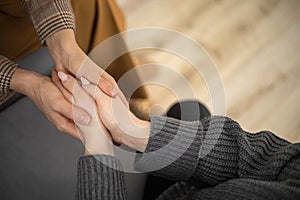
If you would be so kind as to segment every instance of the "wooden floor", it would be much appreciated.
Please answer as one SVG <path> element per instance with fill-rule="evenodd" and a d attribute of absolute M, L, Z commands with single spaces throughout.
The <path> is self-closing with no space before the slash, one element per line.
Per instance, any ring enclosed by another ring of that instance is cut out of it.
<path fill-rule="evenodd" d="M 189 36 L 205 47 L 217 66 L 223 80 L 226 96 L 226 114 L 239 122 L 244 129 L 254 132 L 261 130 L 270 130 L 292 142 L 300 142 L 300 4 L 300 0 L 190 0 L 186 1 L 178 0 L 118 0 L 127 18 L 128 28 L 147 27 L 151 26 L 173 29 Z M 141 63 L 158 63 L 170 66 L 187 78 L 197 91 L 197 97 L 212 109 L 210 93 L 205 85 L 205 81 L 201 77 L 193 75 L 192 68 L 185 62 L 168 53 L 148 50 L 135 53 L 135 55 Z M 168 90 L 158 86 L 148 86 L 147 89 L 152 99 L 166 109 L 177 99 Z M 176 79 L 168 78 L 170 85 L 176 85 Z M 161 76 L 163 72 L 157 71 L 153 76 Z"/>

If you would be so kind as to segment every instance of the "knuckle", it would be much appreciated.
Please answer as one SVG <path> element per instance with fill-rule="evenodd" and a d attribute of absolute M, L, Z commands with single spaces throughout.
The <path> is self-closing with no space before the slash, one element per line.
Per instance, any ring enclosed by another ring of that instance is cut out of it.
<path fill-rule="evenodd" d="M 52 104 L 52 108 L 54 111 L 58 111 L 61 110 L 61 101 L 59 98 L 58 100 L 53 102 Z"/>
<path fill-rule="evenodd" d="M 105 78 L 101 77 L 99 81 L 100 84 L 105 85 L 110 85 L 115 86 L 116 84 L 115 80 L 112 78 Z"/>
<path fill-rule="evenodd" d="M 112 133 L 115 133 L 115 135 L 120 135 L 118 134 L 119 130 L 119 126 L 118 128 L 117 124 L 112 124 L 110 130 Z"/>
<path fill-rule="evenodd" d="M 55 125 L 56 129 L 61 132 L 63 132 L 62 127 L 61 125 Z"/>
<path fill-rule="evenodd" d="M 122 142 L 121 135 L 120 135 L 116 133 L 115 132 L 112 136 L 114 142 L 121 144 Z"/>
<path fill-rule="evenodd" d="M 105 79 L 102 77 L 100 78 L 98 83 L 101 85 L 106 84 L 107 83 L 106 79 Z"/>
<path fill-rule="evenodd" d="M 111 83 L 116 84 L 116 83 L 115 79 L 111 76 L 109 76 L 108 81 Z"/>
<path fill-rule="evenodd" d="M 60 131 L 61 132 L 65 132 L 66 130 L 66 129 L 63 123 L 60 123 L 55 125 L 56 129 Z"/>

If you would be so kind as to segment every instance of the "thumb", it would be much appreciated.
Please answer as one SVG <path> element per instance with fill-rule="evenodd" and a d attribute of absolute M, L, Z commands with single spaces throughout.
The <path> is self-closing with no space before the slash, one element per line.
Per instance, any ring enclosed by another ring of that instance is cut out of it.
<path fill-rule="evenodd" d="M 92 98 L 96 100 L 96 102 L 99 102 L 97 101 L 106 95 L 98 88 L 99 87 L 95 85 L 90 83 L 88 80 L 83 77 L 81 77 L 82 87 Z"/>

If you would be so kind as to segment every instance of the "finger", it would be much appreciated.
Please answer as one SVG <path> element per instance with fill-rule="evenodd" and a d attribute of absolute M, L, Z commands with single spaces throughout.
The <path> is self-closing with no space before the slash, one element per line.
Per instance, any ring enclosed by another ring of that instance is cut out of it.
<path fill-rule="evenodd" d="M 122 91 L 118 88 L 119 90 L 118 95 L 117 95 L 121 100 L 124 105 L 128 108 L 129 108 L 129 104 L 125 96 Z"/>
<path fill-rule="evenodd" d="M 118 93 L 118 91 L 116 87 L 117 85 L 118 84 L 114 83 L 113 84 L 108 81 L 103 77 L 101 76 L 98 82 L 98 83 L 95 84 L 98 85 L 98 86 L 103 92 L 109 96 L 113 97 L 117 95 Z M 104 73 L 106 73 L 105 71 Z"/>
<path fill-rule="evenodd" d="M 101 104 L 101 99 L 107 97 L 99 88 L 98 86 L 92 84 L 91 85 L 89 81 L 82 77 L 81 79 L 82 85 L 82 87 L 87 93 L 88 94 L 94 99 L 95 99 L 97 103 L 100 102 Z"/>
<path fill-rule="evenodd" d="M 70 93 L 73 94 L 74 92 L 74 87 L 77 81 L 76 80 L 74 77 L 64 73 L 65 72 L 59 71 L 57 74 L 58 78 L 60 79 L 61 83 L 66 90 Z"/>
<path fill-rule="evenodd" d="M 124 104 L 125 106 L 129 108 L 129 105 L 127 100 L 125 96 L 118 86 L 118 85 L 115 81 L 113 77 L 108 74 L 108 73 L 104 71 L 105 72 L 103 72 L 98 84 L 100 89 L 106 94 L 105 89 L 104 90 L 101 86 L 101 83 L 104 84 L 103 82 L 105 82 L 113 86 L 113 88 L 111 92 L 111 96 L 114 97 L 119 96 L 119 97 Z"/>
<path fill-rule="evenodd" d="M 86 79 L 87 78 L 81 77 L 82 87 L 88 89 L 88 91 L 86 90 L 90 95 L 91 96 L 95 99 L 96 99 L 96 94 L 99 98 L 99 96 L 103 96 L 102 90 L 96 89 L 99 87 L 93 86 L 88 87 L 89 85 L 93 85 Z M 122 92 L 117 85 L 116 85 L 114 89 L 115 90 L 117 91 L 117 95 L 121 100 L 126 107 L 129 108 L 129 105 L 127 100 L 125 96 Z"/>
<path fill-rule="evenodd" d="M 90 115 L 85 111 L 82 109 L 75 106 L 70 103 L 72 103 L 74 98 L 70 92 L 73 92 L 73 88 L 75 84 L 76 80 L 73 77 L 62 72 L 59 72 L 60 77 L 59 78 L 56 74 L 53 76 L 55 80 L 58 79 L 59 84 L 62 90 L 67 94 L 69 94 L 68 100 L 69 102 L 66 101 L 60 102 L 56 108 L 54 108 L 55 110 L 64 116 L 71 120 L 84 125 L 88 125 L 91 119 Z M 59 80 L 60 79 L 65 81 L 62 83 L 67 83 L 65 84 L 63 86 Z"/>
<path fill-rule="evenodd" d="M 63 72 L 59 72 L 58 75 L 62 82 L 63 87 L 69 91 L 73 96 L 73 100 L 75 101 L 71 102 L 76 105 L 80 105 L 80 107 L 87 104 L 88 103 L 92 103 L 90 96 L 87 94 L 78 82 L 74 77 L 68 74 L 64 74 Z"/>
<path fill-rule="evenodd" d="M 82 113 L 76 111 L 76 106 L 81 108 L 88 112 L 91 117 L 90 118 L 90 119 L 94 118 L 98 115 L 97 112 L 97 108 L 94 100 L 82 87 L 75 78 L 70 75 L 66 74 L 61 74 L 63 72 L 58 72 L 60 73 L 60 79 L 63 80 L 62 85 L 70 92 L 72 92 L 74 102 L 73 100 L 72 104 L 75 105 L 73 112 L 74 117 L 76 121 L 75 117 L 79 117 L 77 119 L 81 120 L 82 124 L 86 125 L 85 124 L 86 120 L 85 116 L 82 116 Z M 102 94 L 106 96 L 106 95 L 101 92 Z M 62 77 L 62 75 L 64 76 L 66 77 Z M 96 86 L 95 86 L 95 87 L 99 88 Z"/>
<path fill-rule="evenodd" d="M 80 124 L 87 125 L 88 125 L 91 120 L 91 118 L 89 114 L 84 110 L 73 105 L 71 103 L 64 99 L 60 99 L 57 103 L 53 105 L 53 110 L 65 117 Z"/>
<path fill-rule="evenodd" d="M 69 120 L 63 116 L 58 113 L 55 113 L 50 116 L 50 120 L 55 126 L 59 131 L 67 134 L 77 139 L 82 140 L 82 136 L 80 132 L 76 127 L 74 123 L 73 123 Z"/>
<path fill-rule="evenodd" d="M 76 100 L 76 96 L 79 97 L 81 97 L 87 95 L 86 93 L 79 84 L 77 80 L 72 76 L 68 74 L 64 74 L 66 73 L 60 71 L 59 73 L 58 71 L 58 76 L 61 81 L 62 86 L 69 92 L 73 95 L 73 99 Z"/>
<path fill-rule="evenodd" d="M 60 90 L 65 98 L 71 103 L 73 102 L 73 97 L 71 93 L 66 89 L 65 89 L 61 83 L 61 82 L 58 76 L 57 77 L 57 73 L 54 69 L 52 72 L 52 81 L 56 87 Z"/>
<path fill-rule="evenodd" d="M 93 84 L 98 85 L 101 90 L 106 94 L 109 96 L 116 96 L 116 95 L 118 91 L 114 91 L 114 90 L 116 83 L 113 77 L 112 77 L 94 62 L 88 57 L 86 57 L 82 63 L 76 74 L 77 78 L 84 77 L 85 77 Z"/>
<path fill-rule="evenodd" d="M 113 109 L 109 106 L 112 106 L 112 102 L 113 98 L 110 97 L 105 94 L 100 90 L 98 86 L 91 84 L 89 81 L 82 77 L 81 79 L 83 88 L 92 98 L 96 100 L 98 106 L 98 110 L 101 114 L 100 115 L 101 121 L 102 119 L 103 124 L 108 124 L 112 122 L 108 122 L 107 119 L 103 118 L 103 117 L 102 114 L 104 114 L 104 115 L 108 114 L 109 115 L 107 112 L 107 110 L 111 110 Z M 118 146 L 122 145 L 121 144 L 120 140 L 117 140 L 114 136 L 114 144 Z M 106 112 L 101 112 L 102 109 L 107 109 Z M 120 100 L 120 105 L 122 105 L 122 103 Z M 115 97 L 118 98 L 120 97 Z M 106 128 L 108 128 L 107 126 Z"/>

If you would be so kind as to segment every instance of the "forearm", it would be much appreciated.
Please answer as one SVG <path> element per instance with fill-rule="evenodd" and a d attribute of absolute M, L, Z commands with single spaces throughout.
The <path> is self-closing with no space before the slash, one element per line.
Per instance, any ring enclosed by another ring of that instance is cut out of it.
<path fill-rule="evenodd" d="M 178 181 L 184 181 L 188 180 L 194 171 L 197 165 L 200 146 L 201 141 L 201 137 L 198 133 L 202 131 L 202 126 L 197 122 L 185 122 L 165 117 L 151 117 L 151 131 L 145 151 L 137 156 L 135 166 L 136 170 L 142 172 L 156 172 L 154 174 Z"/>
<path fill-rule="evenodd" d="M 130 127 L 125 128 L 128 130 L 124 130 L 124 132 L 122 135 L 121 143 L 125 145 L 126 146 L 130 147 L 130 148 L 140 152 L 144 152 L 148 143 L 149 138 L 150 134 L 151 125 L 150 122 L 141 120 L 135 117 L 131 119 L 135 122 L 131 123 L 127 123 Z"/>
<path fill-rule="evenodd" d="M 38 87 L 39 81 L 43 79 L 44 78 L 43 76 L 31 71 L 26 70 L 19 68 L 17 69 L 16 69 L 11 79 L 10 88 L 10 89 L 22 94 L 30 97 L 33 95 L 34 91 L 35 88 Z"/>
<path fill-rule="evenodd" d="M 220 184 L 214 187 L 207 187 L 201 190 L 195 195 L 194 199 L 205 199 L 213 194 L 213 199 L 229 199 L 247 199 L 270 200 L 291 200 L 300 199 L 299 180 L 293 179 L 282 181 L 265 181 L 250 179 L 233 179 Z"/>
<path fill-rule="evenodd" d="M 271 133 L 265 132 L 255 135 L 244 132 L 238 124 L 230 119 L 225 117 L 213 117 L 205 119 L 199 122 L 185 122 L 173 119 L 160 117 L 156 117 L 151 119 L 151 135 L 144 154 L 137 161 L 136 165 L 138 170 L 145 171 L 151 171 L 155 170 L 157 174 L 175 180 L 192 181 L 195 183 L 203 181 L 210 185 L 214 185 L 235 178 L 252 178 L 264 180 L 277 180 L 278 177 L 285 177 L 280 174 L 290 162 L 296 162 L 291 159 L 300 154 L 299 145 L 293 145 L 277 137 Z M 292 167 L 298 167 L 295 163 Z"/>
<path fill-rule="evenodd" d="M 39 86 L 40 82 L 46 79 L 48 79 L 47 78 L 41 75 L 31 71 L 18 68 L 18 65 L 14 63 L 6 58 L 2 56 L 0 56 L 0 83 L 1 87 L 0 90 L 0 94 L 8 94 L 12 91 L 15 91 L 31 98 L 34 93 L 34 92 Z"/>
<path fill-rule="evenodd" d="M 100 133 L 99 129 L 95 128 L 96 129 L 89 131 L 91 132 L 86 132 L 88 136 L 85 136 L 84 142 L 85 150 L 85 155 L 101 155 L 114 156 L 113 144 L 112 144 L 111 140 L 108 136 L 103 133 Z M 95 130 L 98 130 L 98 132 L 95 132 Z"/>
<path fill-rule="evenodd" d="M 54 57 L 54 60 L 56 60 L 61 57 L 65 54 L 71 53 L 74 51 L 80 50 L 79 46 L 78 46 L 75 38 L 75 34 L 73 30 L 71 29 L 64 29 L 52 34 L 51 36 L 47 38 L 46 43 L 52 56 Z"/>
<path fill-rule="evenodd" d="M 238 123 L 228 118 L 215 116 L 201 121 L 204 126 L 203 134 L 205 135 L 200 146 L 204 150 L 200 152 L 197 166 L 190 180 L 201 180 L 211 185 L 215 185 L 228 180 L 238 178 L 255 179 L 265 181 L 281 181 L 294 178 L 299 180 L 300 176 L 300 144 L 292 144 L 278 137 L 272 133 L 267 131 L 264 131 L 254 134 L 246 132 L 242 129 Z M 288 173 L 290 171 L 296 172 L 292 176 Z"/>
<path fill-rule="evenodd" d="M 81 49 L 78 45 L 76 41 L 74 31 L 70 29 L 65 29 L 57 32 L 50 36 L 46 41 L 49 51 L 55 63 L 56 70 L 60 71 L 69 72 L 70 72 L 77 77 L 78 71 L 84 64 L 88 57 L 87 56 Z"/>
<path fill-rule="evenodd" d="M 73 101 L 75 104 L 77 106 L 89 113 L 91 117 L 91 120 L 87 126 L 82 124 L 76 123 L 78 130 L 78 134 L 81 135 L 81 139 L 85 147 L 85 155 L 96 155 L 98 154 L 114 156 L 113 143 L 110 135 L 106 129 L 103 125 L 101 120 L 100 120 L 96 111 L 96 105 L 94 100 L 90 97 L 82 90 L 80 90 L 80 86 L 76 84 L 76 85 L 72 87 L 72 90 L 77 91 L 73 97 Z"/>

